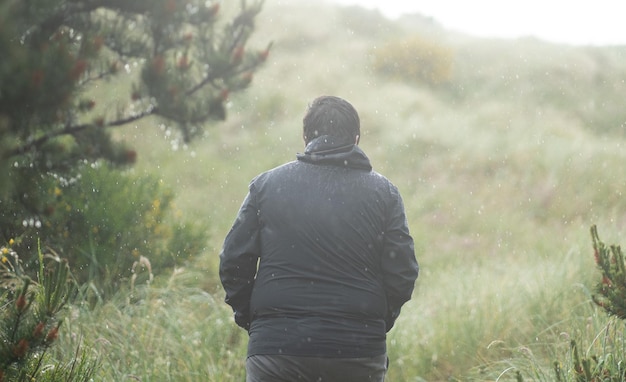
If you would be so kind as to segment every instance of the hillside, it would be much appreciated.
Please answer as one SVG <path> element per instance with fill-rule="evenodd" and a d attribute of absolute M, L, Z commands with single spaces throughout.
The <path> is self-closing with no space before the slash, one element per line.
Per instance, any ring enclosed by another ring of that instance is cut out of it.
<path fill-rule="evenodd" d="M 295 158 L 295 152 L 302 150 L 301 121 L 307 103 L 321 93 L 346 97 L 357 109 L 362 117 L 362 146 L 376 169 L 389 177 L 402 191 L 422 270 L 415 297 L 406 308 L 389 352 L 403 361 L 408 374 L 391 380 L 408 380 L 417 369 L 427 381 L 466 373 L 474 364 L 487 358 L 489 344 L 499 339 L 512 348 L 545 334 L 544 328 L 556 322 L 568 322 L 589 297 L 580 290 L 593 286 L 593 260 L 588 230 L 595 223 L 610 243 L 626 239 L 626 181 L 619 176 L 626 171 L 626 109 L 622 104 L 626 89 L 626 47 L 584 47 L 557 45 L 534 39 L 486 40 L 447 31 L 434 20 L 415 15 L 392 21 L 373 11 L 306 1 L 268 1 L 258 23 L 252 45 L 261 47 L 273 40 L 272 54 L 246 93 L 230 99 L 227 121 L 211 126 L 201 141 L 182 147 L 153 121 L 120 132 L 138 147 L 137 171 L 157 172 L 176 191 L 180 213 L 211 223 L 212 240 L 199 266 L 208 272 L 205 288 L 219 293 L 214 272 L 220 245 L 246 192 L 248 181 L 260 172 Z M 374 59 L 391 44 L 416 38 L 446 51 L 451 70 L 443 82 L 429 83 L 410 77 L 391 77 L 377 71 Z M 407 357 L 419 349 L 419 357 Z"/>
<path fill-rule="evenodd" d="M 196 197 L 205 198 L 211 188 L 223 189 L 229 181 L 227 194 L 234 200 L 219 200 L 226 216 L 232 215 L 249 179 L 258 172 L 293 158 L 302 145 L 300 137 L 301 119 L 307 102 L 321 94 L 335 94 L 349 99 L 361 113 L 363 131 L 362 145 L 379 171 L 390 174 L 407 195 L 417 225 L 435 206 L 441 219 L 448 214 L 454 226 L 464 219 L 461 211 L 446 211 L 452 207 L 440 204 L 456 193 L 455 199 L 463 199 L 463 211 L 473 202 L 476 208 L 464 218 L 472 221 L 477 210 L 490 208 L 513 219 L 527 217 L 545 224 L 586 223 L 600 219 L 608 210 L 616 213 L 624 208 L 611 172 L 619 173 L 621 158 L 619 147 L 624 138 L 626 111 L 619 96 L 626 93 L 626 47 L 605 48 L 560 46 L 532 39 L 510 40 L 484 40 L 447 33 L 434 22 L 415 16 L 392 22 L 374 11 L 294 2 L 289 5 L 268 3 L 258 23 L 258 32 L 252 45 L 263 46 L 273 40 L 272 54 L 247 93 L 230 100 L 228 121 L 208 127 L 205 139 L 182 152 L 167 152 L 167 145 L 159 139 L 162 130 L 146 125 L 139 141 L 140 168 L 161 167 L 164 176 L 175 175 L 172 184 L 182 183 L 185 189 L 179 191 L 183 208 L 187 199 L 198 213 Z M 405 79 L 391 79 L 374 71 L 371 57 L 385 44 L 417 35 L 424 36 L 452 52 L 452 76 L 446 83 L 435 87 Z M 589 180 L 600 177 L 591 188 Z"/>

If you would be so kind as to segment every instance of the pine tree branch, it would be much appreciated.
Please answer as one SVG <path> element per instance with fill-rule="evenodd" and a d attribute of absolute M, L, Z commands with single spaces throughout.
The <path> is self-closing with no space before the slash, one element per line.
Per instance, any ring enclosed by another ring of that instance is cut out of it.
<path fill-rule="evenodd" d="M 89 124 L 69 125 L 65 126 L 63 129 L 52 131 L 42 135 L 41 137 L 28 141 L 22 145 L 9 150 L 2 155 L 2 159 L 7 159 L 15 156 L 24 154 L 29 151 L 40 147 L 53 138 L 66 135 L 73 135 L 81 131 L 97 126 L 96 124 L 90 123 Z M 154 107 L 141 113 L 105 123 L 99 128 L 119 127 L 136 121 L 151 115 L 158 115 L 158 108 Z"/>
<path fill-rule="evenodd" d="M 209 72 L 202 80 L 195 85 L 188 89 L 185 93 L 188 96 L 192 95 L 204 87 L 209 84 L 211 84 L 217 87 L 214 82 L 215 79 L 220 78 L 211 72 Z"/>
<path fill-rule="evenodd" d="M 207 74 L 202 80 L 185 91 L 186 96 L 191 96 L 209 84 L 218 89 L 220 88 L 215 82 L 216 79 L 223 77 L 234 77 L 253 70 L 259 65 L 255 63 L 248 64 L 250 65 L 243 66 L 236 70 L 232 72 L 227 76 L 219 76 L 210 70 Z"/>

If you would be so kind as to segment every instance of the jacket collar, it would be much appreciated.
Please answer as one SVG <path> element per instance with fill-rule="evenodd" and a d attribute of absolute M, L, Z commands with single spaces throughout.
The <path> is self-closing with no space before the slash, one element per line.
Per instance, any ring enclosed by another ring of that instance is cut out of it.
<path fill-rule="evenodd" d="M 345 166 L 346 167 L 371 171 L 372 169 L 369 159 L 363 151 L 355 144 L 347 144 L 339 142 L 334 142 L 333 138 L 327 135 L 323 135 L 312 140 L 306 147 L 304 153 L 297 153 L 297 160 L 308 163 L 323 165 Z"/>

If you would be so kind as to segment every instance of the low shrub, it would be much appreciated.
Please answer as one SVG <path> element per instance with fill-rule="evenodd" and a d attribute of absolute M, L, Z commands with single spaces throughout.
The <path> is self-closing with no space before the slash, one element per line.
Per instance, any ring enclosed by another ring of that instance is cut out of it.
<path fill-rule="evenodd" d="M 626 380 L 626 351 L 624 334 L 626 330 L 626 271 L 626 265 L 623 254 L 619 245 L 606 245 L 600 239 L 595 224 L 591 229 L 591 235 L 596 263 L 601 274 L 600 280 L 595 287 L 595 293 L 591 294 L 591 299 L 594 303 L 608 314 L 607 320 L 602 322 L 602 317 L 596 317 L 596 322 L 605 324 L 598 330 L 593 330 L 591 323 L 587 321 L 586 336 L 579 335 L 580 339 L 570 339 L 569 347 L 562 357 L 554 362 L 551 376 L 545 370 L 538 373 L 539 367 L 526 368 L 535 370 L 523 372 L 516 369 L 516 380 L 520 382 L 525 381 L 524 376 L 532 375 L 532 380 L 566 382 L 620 382 Z"/>
<path fill-rule="evenodd" d="M 122 282 L 132 276 L 133 264 L 138 261 L 149 262 L 153 273 L 181 264 L 199 254 L 203 249 L 207 240 L 207 230 L 196 224 L 183 222 L 176 216 L 173 201 L 174 195 L 157 177 L 148 175 L 139 176 L 131 171 L 122 171 L 105 164 L 82 167 L 76 178 L 68 179 L 52 176 L 39 181 L 38 187 L 48 187 L 47 199 L 40 201 L 42 213 L 29 220 L 24 220 L 23 231 L 17 238 L 18 246 L 25 249 L 33 248 L 40 236 L 44 244 L 59 249 L 60 255 L 68 260 L 76 280 L 90 296 L 99 299 L 106 298 L 118 289 Z M 35 268 L 31 265 L 37 259 L 24 257 L 25 267 L 30 273 Z"/>
<path fill-rule="evenodd" d="M 71 361 L 67 363 L 54 359 L 48 351 L 56 342 L 65 312 L 65 308 L 72 291 L 68 264 L 53 254 L 44 255 L 39 250 L 38 257 L 39 269 L 36 282 L 25 274 L 18 255 L 12 248 L 12 240 L 9 244 L 0 248 L 0 381 L 89 381 L 98 367 L 98 361 L 89 358 L 79 349 L 74 353 Z"/>
<path fill-rule="evenodd" d="M 418 36 L 414 36 L 406 39 L 390 42 L 380 48 L 373 50 L 373 67 L 376 72 L 397 79 L 422 85 L 435 86 L 451 81 L 453 72 L 453 53 L 451 49 L 439 43 L 428 40 Z"/>

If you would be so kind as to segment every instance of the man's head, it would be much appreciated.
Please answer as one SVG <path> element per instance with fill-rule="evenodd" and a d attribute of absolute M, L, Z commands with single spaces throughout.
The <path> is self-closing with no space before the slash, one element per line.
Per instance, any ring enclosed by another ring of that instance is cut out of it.
<path fill-rule="evenodd" d="M 353 106 L 345 100 L 334 96 L 322 96 L 315 99 L 309 106 L 303 120 L 303 135 L 305 144 L 318 137 L 324 135 L 334 138 L 337 143 L 351 144 L 358 143 L 360 132 L 360 120 L 357 112 Z"/>

